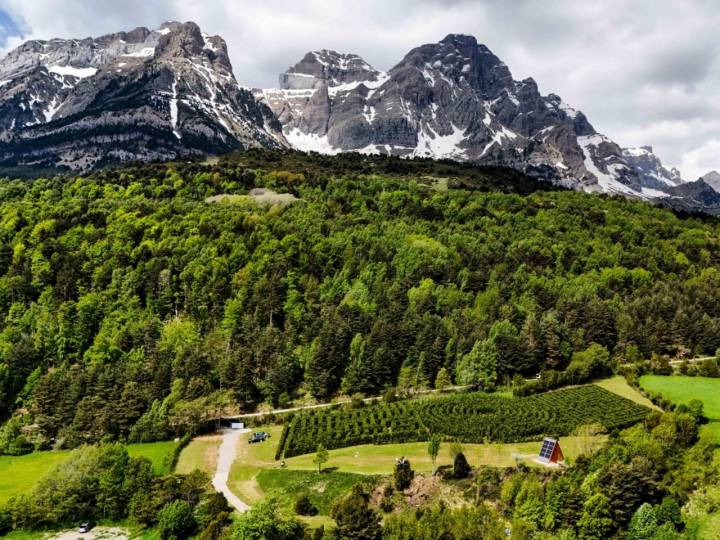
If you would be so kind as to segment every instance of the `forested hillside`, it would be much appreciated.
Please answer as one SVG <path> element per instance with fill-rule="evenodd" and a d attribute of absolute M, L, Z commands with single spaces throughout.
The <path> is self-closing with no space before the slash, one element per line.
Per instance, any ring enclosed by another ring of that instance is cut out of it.
<path fill-rule="evenodd" d="M 287 152 L 250 152 L 210 165 L 195 163 L 141 166 L 99 173 L 92 177 L 0 182 L 0 364 L 0 451 L 16 453 L 57 443 L 67 446 L 109 438 L 141 441 L 165 438 L 193 428 L 216 412 L 237 404 L 244 411 L 263 401 L 281 405 L 306 392 L 321 400 L 340 392 L 374 394 L 400 382 L 433 386 L 442 367 L 457 382 L 475 382 L 477 370 L 486 384 L 567 366 L 573 355 L 597 343 L 615 358 L 631 360 L 683 350 L 712 354 L 720 344 L 720 226 L 717 219 L 682 217 L 644 203 L 552 189 L 511 172 L 443 163 L 354 156 L 331 158 Z"/>

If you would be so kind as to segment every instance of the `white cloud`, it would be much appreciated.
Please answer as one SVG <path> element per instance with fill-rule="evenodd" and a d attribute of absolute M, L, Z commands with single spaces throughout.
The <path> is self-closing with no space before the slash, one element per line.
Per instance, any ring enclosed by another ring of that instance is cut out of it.
<path fill-rule="evenodd" d="M 708 151 L 708 141 L 720 138 L 720 61 L 720 40 L 716 39 L 720 18 L 720 4 L 715 0 L 608 0 L 601 2 L 579 2 L 575 0 L 395 0 L 159 0 L 97 1 L 93 0 L 0 0 L 0 7 L 26 23 L 32 38 L 83 37 L 142 26 L 156 27 L 165 20 L 194 20 L 207 32 L 225 37 L 236 74 L 242 84 L 253 86 L 275 85 L 278 73 L 300 59 L 309 49 L 328 48 L 357 53 L 380 69 L 389 69 L 416 45 L 438 41 L 449 33 L 472 33 L 508 64 L 516 78 L 535 77 L 543 93 L 555 92 L 577 108 L 584 111 L 595 128 L 624 145 L 651 144 L 668 165 L 686 165 L 689 153 Z M 706 158 L 713 161 L 711 168 L 720 169 L 717 153 Z"/>
<path fill-rule="evenodd" d="M 717 170 L 720 163 L 720 139 L 711 139 L 701 146 L 689 151 L 682 156 L 681 168 L 687 179 L 694 180 L 704 175 L 711 170 Z"/>

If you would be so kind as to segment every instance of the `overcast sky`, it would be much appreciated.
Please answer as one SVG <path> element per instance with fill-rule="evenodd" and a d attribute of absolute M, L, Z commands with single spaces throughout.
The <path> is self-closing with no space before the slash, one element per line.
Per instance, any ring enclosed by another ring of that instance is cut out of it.
<path fill-rule="evenodd" d="M 597 2 L 570 0 L 178 0 L 0 0 L 0 50 L 3 54 L 24 40 L 96 36 L 139 26 L 156 27 L 165 20 L 193 20 L 207 33 L 221 35 L 227 42 L 235 73 L 241 84 L 266 87 L 276 85 L 277 74 L 300 59 L 308 50 L 327 48 L 359 54 L 378 69 L 389 69 L 416 45 L 438 41 L 449 33 L 472 33 L 508 64 L 516 79 L 533 76 L 543 93 L 557 92 L 568 103 L 586 113 L 594 127 L 622 145 L 651 145 L 667 166 L 678 166 L 686 179 L 692 180 L 712 169 L 720 170 L 720 42 L 720 0 L 604 0 Z"/>

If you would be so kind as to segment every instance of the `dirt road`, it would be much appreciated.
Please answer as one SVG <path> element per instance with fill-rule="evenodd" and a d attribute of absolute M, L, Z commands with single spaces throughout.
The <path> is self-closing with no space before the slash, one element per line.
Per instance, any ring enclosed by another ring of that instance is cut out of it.
<path fill-rule="evenodd" d="M 234 507 L 238 512 L 246 512 L 250 507 L 242 501 L 232 492 L 228 486 L 228 480 L 231 467 L 236 458 L 237 448 L 242 435 L 251 431 L 248 429 L 229 429 L 222 432 L 222 441 L 219 448 L 218 453 L 217 469 L 212 481 L 214 488 L 225 496 L 229 504 Z"/>

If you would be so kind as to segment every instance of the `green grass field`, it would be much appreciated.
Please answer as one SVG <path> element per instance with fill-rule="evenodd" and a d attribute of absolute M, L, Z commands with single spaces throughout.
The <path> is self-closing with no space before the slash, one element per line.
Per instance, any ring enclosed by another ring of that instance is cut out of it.
<path fill-rule="evenodd" d="M 239 444 L 236 460 L 230 472 L 229 486 L 241 499 L 251 505 L 269 494 L 266 489 L 276 493 L 282 491 L 282 479 L 287 477 L 288 489 L 292 491 L 296 473 L 311 474 L 317 467 L 313 462 L 313 453 L 286 459 L 286 468 L 281 470 L 280 463 L 274 459 L 275 452 L 283 426 L 270 426 L 256 429 L 267 431 L 272 435 L 267 442 L 251 445 L 247 444 L 247 435 Z M 403 456 L 409 459 L 414 470 L 421 472 L 432 472 L 432 463 L 427 451 L 427 442 L 383 445 L 362 445 L 329 451 L 329 461 L 323 466 L 333 472 L 322 474 L 326 481 L 331 481 L 333 475 L 341 473 L 368 475 L 387 475 L 392 473 L 396 458 Z M 533 459 L 538 453 L 542 443 L 537 441 L 522 443 L 463 444 L 464 451 L 472 467 L 483 465 L 502 467 L 516 466 L 515 456 L 522 457 L 527 465 L 535 466 Z M 580 454 L 593 451 L 605 443 L 606 435 L 586 437 L 562 437 L 560 442 L 566 457 L 570 462 Z M 452 463 L 449 444 L 443 442 L 436 466 L 448 465 Z M 271 475 L 266 471 L 278 471 Z"/>
<path fill-rule="evenodd" d="M 372 476 L 332 471 L 320 473 L 316 470 L 312 471 L 281 469 L 263 469 L 257 476 L 257 484 L 265 495 L 278 499 L 285 508 L 291 510 L 298 495 L 303 494 L 307 495 L 320 514 L 328 515 L 334 503 L 357 484 L 363 484 L 367 489 L 371 489 L 375 482 L 376 478 Z"/>
<path fill-rule="evenodd" d="M 339 471 L 353 473 L 386 475 L 392 473 L 396 459 L 403 456 L 409 459 L 414 470 L 421 472 L 431 472 L 433 467 L 432 462 L 427 452 L 428 442 L 418 442 L 384 445 L 363 445 L 329 451 L 330 460 L 325 466 L 335 468 Z M 470 464 L 475 467 L 482 465 L 500 467 L 511 467 L 516 465 L 516 456 L 531 466 L 536 465 L 533 461 L 541 446 L 540 441 L 520 443 L 463 444 L 463 450 Z M 604 444 L 606 440 L 606 436 L 584 437 L 561 437 L 560 443 L 566 458 L 570 461 L 574 460 L 579 454 L 593 451 Z M 314 454 L 308 454 L 287 459 L 286 463 L 289 468 L 311 470 L 317 466 L 313 463 Z M 436 466 L 451 465 L 452 461 L 449 443 L 442 443 Z"/>
<path fill-rule="evenodd" d="M 29 493 L 39 480 L 49 473 L 54 467 L 67 459 L 70 451 L 55 451 L 51 452 L 37 452 L 22 456 L 0 456 L 0 505 L 6 502 L 11 497 L 25 493 Z"/>
<path fill-rule="evenodd" d="M 159 475 L 169 474 L 169 466 L 172 455 L 178 443 L 174 441 L 163 441 L 153 443 L 133 444 L 127 445 L 128 453 L 131 457 L 144 457 L 148 459 L 152 462 L 154 472 Z"/>
<path fill-rule="evenodd" d="M 180 474 L 187 474 L 197 469 L 204 471 L 212 478 L 217 464 L 218 449 L 222 439 L 218 436 L 212 436 L 210 437 L 200 437 L 193 440 L 183 449 L 178 460 L 175 471 Z"/>
<path fill-rule="evenodd" d="M 11 497 L 25 493 L 29 493 L 39 481 L 51 471 L 54 467 L 63 462 L 69 457 L 70 451 L 46 451 L 44 452 L 36 452 L 22 456 L 0 456 L 0 505 L 4 503 Z M 164 474 L 168 473 L 169 460 L 177 443 L 173 441 L 127 445 L 129 455 L 135 457 L 146 457 L 152 461 L 154 470 L 159 474 Z"/>
<path fill-rule="evenodd" d="M 640 385 L 646 390 L 660 395 L 676 404 L 686 404 L 693 399 L 700 399 L 704 405 L 705 414 L 711 422 L 707 425 L 703 426 L 703 430 L 712 433 L 720 443 L 720 379 L 700 377 L 647 375 L 640 378 Z"/>
<path fill-rule="evenodd" d="M 623 376 L 618 375 L 594 383 L 594 384 L 637 403 L 656 410 L 660 410 L 660 408 L 653 404 L 650 400 L 628 384 L 626 380 Z"/>

